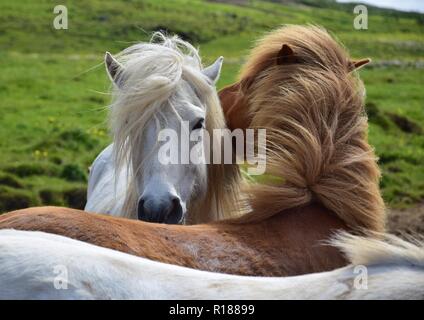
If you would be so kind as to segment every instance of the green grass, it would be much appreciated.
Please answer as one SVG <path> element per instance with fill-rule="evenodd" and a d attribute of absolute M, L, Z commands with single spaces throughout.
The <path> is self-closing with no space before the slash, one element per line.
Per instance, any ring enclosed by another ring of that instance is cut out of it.
<path fill-rule="evenodd" d="M 148 39 L 150 31 L 161 29 L 175 32 L 198 46 L 205 61 L 210 62 L 222 54 L 226 59 L 218 87 L 233 82 L 246 54 L 258 36 L 284 23 L 301 24 L 310 23 L 323 25 L 338 37 L 350 50 L 354 57 L 372 57 L 377 64 L 387 60 L 399 61 L 402 66 L 366 68 L 360 72 L 367 89 L 367 101 L 374 113 L 370 120 L 370 140 L 380 158 L 383 172 L 382 187 L 385 199 L 392 206 L 407 206 L 424 199 L 424 135 L 418 128 L 424 129 L 424 110 L 423 70 L 402 65 L 418 61 L 424 62 L 424 16 L 369 8 L 369 30 L 355 31 L 352 26 L 353 16 L 350 5 L 339 5 L 331 1 L 319 2 L 311 0 L 284 5 L 265 1 L 248 1 L 242 6 L 196 0 L 157 1 L 153 0 L 101 1 L 61 1 L 67 6 L 69 14 L 69 30 L 56 30 L 52 28 L 54 1 L 0 1 L 0 212 L 31 205 L 52 204 L 80 207 L 84 204 L 84 196 L 88 167 L 96 156 L 109 142 L 106 123 L 109 83 L 105 75 L 102 59 L 105 51 L 117 52 L 134 42 Z"/>
<path fill-rule="evenodd" d="M 386 121 L 387 125 L 370 116 L 370 126 L 369 139 L 374 146 L 380 159 L 380 163 L 383 173 L 382 186 L 384 198 L 393 206 L 406 206 L 421 201 L 424 197 L 424 108 L 424 93 L 422 89 L 424 82 L 423 70 L 407 68 L 405 69 L 390 68 L 386 69 L 364 69 L 361 73 L 367 88 L 367 104 L 376 106 Z M 394 114 L 413 126 L 406 126 L 393 121 Z"/>

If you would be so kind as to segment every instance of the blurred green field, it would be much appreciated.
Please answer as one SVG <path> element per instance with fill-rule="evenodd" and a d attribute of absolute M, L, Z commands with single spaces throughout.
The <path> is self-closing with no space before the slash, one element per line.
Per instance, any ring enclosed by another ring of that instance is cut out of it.
<path fill-rule="evenodd" d="M 68 8 L 69 30 L 55 30 L 52 25 L 55 1 L 37 0 L 8 1 L 0 0 L 0 212 L 33 205 L 48 204 L 80 207 L 84 204 L 87 169 L 95 157 L 110 141 L 107 131 L 106 110 L 109 100 L 107 93 L 109 85 L 102 63 L 105 50 L 115 53 L 134 42 L 148 39 L 151 32 L 159 29 L 178 34 L 199 46 L 205 61 L 210 62 L 220 54 L 226 58 L 219 87 L 234 81 L 243 58 L 258 36 L 284 23 L 299 24 L 311 23 L 323 25 L 336 35 L 349 49 L 353 57 L 373 57 L 373 66 L 360 71 L 367 88 L 367 103 L 370 121 L 369 137 L 377 152 L 383 172 L 382 187 L 385 200 L 393 207 L 407 207 L 424 199 L 424 73 L 424 15 L 369 8 L 369 30 L 353 30 L 352 5 L 342 5 L 329 1 L 288 1 L 284 4 L 268 1 L 233 1 L 238 4 L 193 0 L 155 1 L 151 0 L 101 1 L 61 1 Z"/>

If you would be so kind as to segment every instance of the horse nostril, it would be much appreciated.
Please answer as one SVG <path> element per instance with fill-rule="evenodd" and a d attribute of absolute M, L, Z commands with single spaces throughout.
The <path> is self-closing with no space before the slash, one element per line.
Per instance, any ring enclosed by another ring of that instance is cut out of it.
<path fill-rule="evenodd" d="M 180 201 L 180 199 L 176 197 L 175 196 L 172 200 L 171 208 L 165 218 L 165 221 L 163 222 L 170 224 L 178 224 L 181 220 L 183 212 L 182 207 Z"/>
<path fill-rule="evenodd" d="M 180 205 L 180 199 L 176 197 L 175 197 L 172 201 L 174 207 Z"/>
<path fill-rule="evenodd" d="M 145 214 L 144 205 L 145 202 L 144 199 L 141 198 L 138 203 L 137 210 L 137 215 L 139 220 L 143 220 L 147 221 Z"/>

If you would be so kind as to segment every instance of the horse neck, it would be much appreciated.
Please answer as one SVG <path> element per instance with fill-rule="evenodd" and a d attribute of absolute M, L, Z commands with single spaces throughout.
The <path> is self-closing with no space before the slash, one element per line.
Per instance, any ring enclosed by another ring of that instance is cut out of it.
<path fill-rule="evenodd" d="M 366 138 L 367 122 L 364 112 L 363 99 L 359 89 L 363 85 L 358 78 L 348 76 L 341 78 L 331 71 L 323 71 L 316 74 L 318 81 L 303 73 L 302 82 L 295 77 L 289 78 L 294 88 L 312 88 L 301 94 L 295 90 L 285 96 L 276 90 L 276 81 L 283 83 L 280 73 L 273 69 L 256 84 L 249 95 L 249 111 L 254 115 L 249 127 L 267 127 L 267 143 L 272 151 L 267 153 L 267 174 L 285 179 L 279 186 L 252 184 L 248 191 L 251 197 L 250 205 L 254 209 L 244 219 L 264 218 L 282 210 L 299 207 L 317 201 L 336 214 L 349 225 L 376 231 L 384 231 L 384 203 L 379 190 L 380 173 L 374 153 Z M 317 92 L 323 95 L 327 99 L 317 99 Z M 268 99 L 273 96 L 277 99 L 271 104 Z"/>
<path fill-rule="evenodd" d="M 312 232 L 329 234 L 338 229 L 350 229 L 343 220 L 334 213 L 320 204 L 314 203 L 306 206 L 285 210 L 274 216 L 264 221 L 267 223 L 277 224 L 282 226 L 286 226 L 289 228 L 298 226 L 307 232 L 305 233 Z"/>
<path fill-rule="evenodd" d="M 291 237 L 297 238 L 304 243 L 311 241 L 315 241 L 318 239 L 327 239 L 337 230 L 351 230 L 343 220 L 334 213 L 318 203 L 313 203 L 308 205 L 285 210 L 259 221 L 245 223 L 242 219 L 237 219 L 229 220 L 230 223 L 238 224 L 242 224 L 247 228 L 262 228 L 265 230 L 272 230 L 273 237 L 278 238 L 284 242 Z"/>

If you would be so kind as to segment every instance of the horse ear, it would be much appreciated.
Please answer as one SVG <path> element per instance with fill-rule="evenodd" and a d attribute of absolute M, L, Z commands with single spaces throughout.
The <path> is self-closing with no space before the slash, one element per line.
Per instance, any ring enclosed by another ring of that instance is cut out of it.
<path fill-rule="evenodd" d="M 351 71 L 359 69 L 372 61 L 370 58 L 366 58 L 355 61 L 351 61 Z"/>
<path fill-rule="evenodd" d="M 297 59 L 293 50 L 289 45 L 285 44 L 283 44 L 277 56 L 277 64 L 280 65 L 290 63 L 294 63 L 298 62 L 298 59 Z"/>
<path fill-rule="evenodd" d="M 105 57 L 105 64 L 107 73 L 109 77 L 114 84 L 119 87 L 121 86 L 120 81 L 116 78 L 122 73 L 123 69 L 123 66 L 108 52 L 106 52 Z"/>
<path fill-rule="evenodd" d="M 222 68 L 223 58 L 221 55 L 213 64 L 207 67 L 202 70 L 202 73 L 206 76 L 211 80 L 213 84 L 215 84 L 219 78 L 221 69 Z"/>

